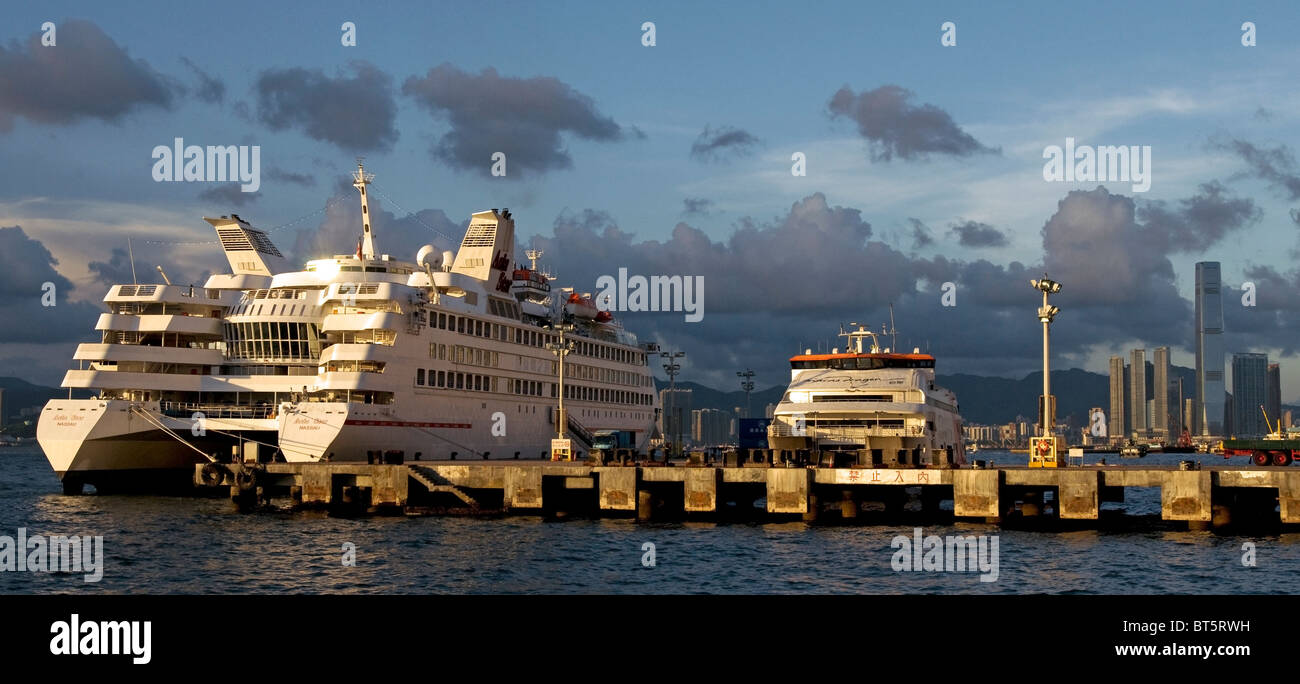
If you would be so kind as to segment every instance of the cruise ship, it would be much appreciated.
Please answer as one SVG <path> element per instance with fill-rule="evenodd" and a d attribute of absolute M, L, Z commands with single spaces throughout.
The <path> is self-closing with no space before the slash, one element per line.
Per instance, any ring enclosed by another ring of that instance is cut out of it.
<path fill-rule="evenodd" d="M 553 289 L 550 277 L 538 270 L 534 250 L 527 265 L 516 264 L 514 219 L 508 209 L 474 212 L 457 253 L 423 246 L 410 262 L 376 252 L 366 192 L 374 177 L 360 163 L 353 179 L 360 196 L 362 219 L 355 253 L 310 260 L 294 272 L 266 234 L 236 215 L 205 219 L 214 229 L 232 271 L 210 276 L 201 288 L 164 283 L 114 285 L 103 300 L 108 310 L 97 319 L 100 342 L 80 345 L 61 386 L 94 393 L 94 398 L 52 400 L 42 409 L 37 440 L 68 493 L 80 493 L 87 483 L 102 492 L 189 484 L 196 464 L 236 459 L 291 462 L 532 458 L 548 457 L 556 431 L 560 370 L 556 348 L 573 346 L 562 362 L 566 431 L 579 454 L 596 431 L 631 431 L 640 450 L 651 440 L 659 408 L 649 364 L 657 346 L 642 343 L 582 293 Z"/>
<path fill-rule="evenodd" d="M 813 354 L 811 349 L 790 358 L 792 378 L 787 391 L 777 405 L 768 432 L 769 447 L 780 450 L 833 452 L 836 464 L 875 467 L 954 467 L 966 463 L 958 402 L 953 392 L 935 385 L 935 358 L 916 349 L 911 353 L 896 353 L 880 346 L 880 335 L 860 326 L 855 330 L 839 333 L 849 340 L 844 352 L 834 348 L 830 354 Z"/>

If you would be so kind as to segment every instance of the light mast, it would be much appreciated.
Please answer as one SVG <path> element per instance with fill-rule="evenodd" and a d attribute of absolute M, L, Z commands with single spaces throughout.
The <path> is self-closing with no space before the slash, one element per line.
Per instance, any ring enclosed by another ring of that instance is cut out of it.
<path fill-rule="evenodd" d="M 359 190 L 361 198 L 363 229 L 359 259 L 374 259 L 373 237 L 368 209 L 368 199 L 366 188 L 373 180 L 374 174 L 365 172 L 362 160 L 358 157 L 358 169 L 354 176 L 354 186 Z"/>

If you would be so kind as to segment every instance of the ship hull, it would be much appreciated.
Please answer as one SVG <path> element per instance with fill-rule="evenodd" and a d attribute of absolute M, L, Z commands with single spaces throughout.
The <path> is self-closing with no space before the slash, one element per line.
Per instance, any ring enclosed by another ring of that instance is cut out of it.
<path fill-rule="evenodd" d="M 382 454 L 401 452 L 403 460 L 528 459 L 549 458 L 551 442 L 557 435 L 550 404 L 523 404 L 507 401 L 484 401 L 479 397 L 457 398 L 447 397 L 416 416 L 393 408 L 341 403 L 306 402 L 281 411 L 280 448 L 287 462 L 367 462 Z M 619 417 L 600 415 L 618 412 L 590 407 L 582 424 L 587 430 L 627 430 L 635 433 L 637 450 L 646 449 L 653 425 Z M 575 439 L 575 451 L 587 450 Z M 581 415 L 584 409 L 569 409 Z"/>
<path fill-rule="evenodd" d="M 191 486 L 195 464 L 209 461 L 194 449 L 218 456 L 230 451 L 231 439 L 214 433 L 194 436 L 187 423 L 153 413 L 151 418 L 186 436 L 186 442 L 180 442 L 132 409 L 131 401 L 92 400 L 52 400 L 45 406 L 37 428 L 37 440 L 48 461 L 67 491 L 74 492 L 88 484 L 100 492 L 151 492 L 183 489 Z"/>

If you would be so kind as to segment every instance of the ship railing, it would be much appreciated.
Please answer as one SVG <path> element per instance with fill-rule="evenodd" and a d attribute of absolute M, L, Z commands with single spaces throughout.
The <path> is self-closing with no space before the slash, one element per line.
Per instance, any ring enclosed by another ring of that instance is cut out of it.
<path fill-rule="evenodd" d="M 160 413 L 171 417 L 192 418 L 195 413 L 202 413 L 204 418 L 215 419 L 264 419 L 276 417 L 276 407 L 272 405 L 205 404 L 201 403 L 164 401 L 160 403 Z"/>
<path fill-rule="evenodd" d="M 801 427 L 784 423 L 774 423 L 768 426 L 768 435 L 774 437 L 802 437 L 836 439 L 858 439 L 864 436 L 869 437 L 922 437 L 925 429 L 920 426 L 888 427 L 860 426 L 838 427 L 820 426 L 808 423 Z"/>

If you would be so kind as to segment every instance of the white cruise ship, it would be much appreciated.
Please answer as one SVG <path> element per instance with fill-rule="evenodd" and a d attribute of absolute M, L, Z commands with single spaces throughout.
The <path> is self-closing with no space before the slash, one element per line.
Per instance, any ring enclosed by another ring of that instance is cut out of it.
<path fill-rule="evenodd" d="M 410 262 L 375 253 L 366 189 L 372 178 L 360 165 L 353 180 L 360 193 L 363 222 L 356 252 L 308 261 L 304 270 L 292 272 L 267 236 L 235 215 L 207 220 L 215 229 L 232 272 L 211 276 L 201 288 L 162 284 L 113 286 L 104 299 L 109 311 L 99 317 L 100 343 L 80 345 L 62 385 L 71 390 L 93 390 L 96 398 L 52 400 L 43 409 L 36 438 L 68 492 L 80 492 L 87 483 L 104 492 L 190 482 L 196 463 L 255 457 L 293 462 L 534 458 L 547 456 L 555 432 L 559 361 L 547 345 L 560 342 L 561 328 L 574 350 L 565 358 L 564 385 L 568 434 L 579 451 L 597 430 L 634 432 L 637 449 L 646 449 L 659 409 L 648 360 L 655 345 L 644 345 L 584 296 L 551 291 L 551 283 L 535 266 L 514 269 L 515 223 L 508 209 L 474 212 L 458 253 L 441 252 L 426 244 Z"/>
<path fill-rule="evenodd" d="M 836 464 L 881 467 L 947 467 L 964 465 L 965 459 L 961 421 L 955 394 L 935 384 L 934 357 L 915 350 L 910 355 L 881 348 L 877 334 L 862 328 L 840 334 L 848 338 L 848 346 L 842 354 L 837 348 L 829 354 L 813 354 L 810 350 L 791 358 L 792 378 L 787 391 L 776 407 L 768 435 L 771 449 L 834 452 Z"/>

